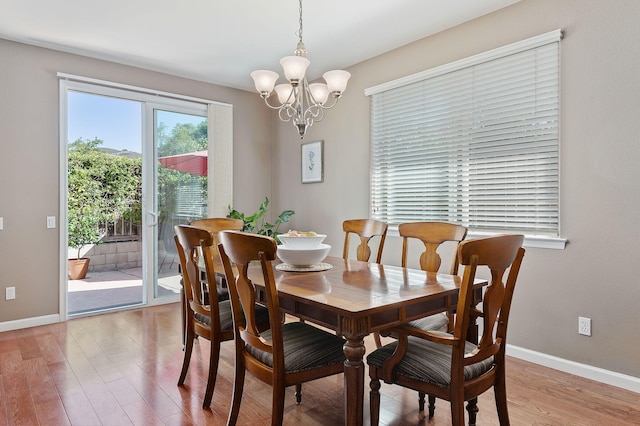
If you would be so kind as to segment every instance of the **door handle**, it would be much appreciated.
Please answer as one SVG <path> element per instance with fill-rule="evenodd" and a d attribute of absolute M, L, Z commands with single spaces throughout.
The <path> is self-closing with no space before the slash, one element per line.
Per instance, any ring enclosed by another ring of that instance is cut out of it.
<path fill-rule="evenodd" d="M 158 221 L 158 215 L 156 212 L 152 211 L 148 211 L 149 218 L 149 222 L 148 226 L 151 227 L 153 227 L 157 225 Z"/>

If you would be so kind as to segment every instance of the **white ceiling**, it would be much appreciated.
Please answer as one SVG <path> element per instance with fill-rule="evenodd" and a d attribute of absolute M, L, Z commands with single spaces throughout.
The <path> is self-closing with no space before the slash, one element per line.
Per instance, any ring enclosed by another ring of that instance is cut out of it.
<path fill-rule="evenodd" d="M 0 0 L 0 38 L 16 41 L 140 67 L 230 87 L 254 90 L 249 73 L 255 69 L 270 69 L 282 74 L 279 58 L 292 54 L 297 42 L 299 3 L 295 0 L 51 0 Z M 309 79 L 315 79 L 327 70 L 344 68 L 435 33 L 515 3 L 520 0 L 304 0 L 303 5 L 303 38 L 310 60 Z"/>

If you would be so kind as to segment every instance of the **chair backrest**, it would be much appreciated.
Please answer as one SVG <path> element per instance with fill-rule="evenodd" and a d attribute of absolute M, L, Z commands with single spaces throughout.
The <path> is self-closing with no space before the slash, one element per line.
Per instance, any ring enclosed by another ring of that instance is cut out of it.
<path fill-rule="evenodd" d="M 411 223 L 403 223 L 398 226 L 399 235 L 403 238 L 402 257 L 401 261 L 403 267 L 407 267 L 408 242 L 409 238 L 415 238 L 421 240 L 424 244 L 425 250 L 420 256 L 420 266 L 422 270 L 430 272 L 438 272 L 441 265 L 441 258 L 437 251 L 440 245 L 448 241 L 459 243 L 465 239 L 467 232 L 467 228 L 461 225 L 443 222 L 413 222 Z M 458 269 L 457 245 L 451 267 L 449 271 L 450 274 L 457 275 Z"/>
<path fill-rule="evenodd" d="M 276 259 L 277 243 L 273 238 L 256 234 L 236 231 L 223 231 L 219 233 L 220 243 L 218 247 L 225 272 L 229 290 L 233 316 L 235 339 L 241 339 L 246 344 L 269 353 L 273 354 L 273 371 L 284 371 L 284 358 L 283 341 L 279 302 L 274 278 L 272 261 Z M 272 338 L 271 343 L 260 336 L 260 328 L 257 322 L 255 299 L 257 289 L 249 277 L 249 264 L 259 260 L 265 288 L 265 292 Z"/>
<path fill-rule="evenodd" d="M 457 352 L 454 348 L 454 359 L 461 365 L 469 365 L 496 355 L 503 357 L 506 343 L 506 334 L 511 303 L 517 278 L 525 250 L 521 247 L 524 239 L 523 235 L 503 235 L 465 241 L 460 246 L 458 251 L 461 265 L 465 266 L 457 307 L 456 321 L 454 327 L 454 337 L 464 343 L 472 318 L 481 317 L 483 321 L 482 334 L 479 340 L 477 350 L 464 358 L 464 345 L 459 345 Z M 485 265 L 492 272 L 489 284 L 484 293 L 482 305 L 482 310 L 478 310 L 473 306 L 473 285 L 477 267 Z M 508 273 L 506 283 L 504 280 L 507 269 Z M 455 361 L 451 364 L 456 365 Z"/>
<path fill-rule="evenodd" d="M 219 242 L 218 237 L 218 232 L 225 230 L 236 230 L 240 231 L 243 229 L 244 223 L 241 219 L 235 219 L 223 217 L 218 217 L 214 218 L 210 218 L 196 219 L 189 222 L 190 225 L 205 229 L 211 233 L 213 238 L 213 246 L 212 253 L 214 261 L 214 266 L 220 267 L 221 263 L 217 247 Z M 221 267 L 220 270 L 215 272 L 223 273 Z"/>
<path fill-rule="evenodd" d="M 178 225 L 174 227 L 175 233 L 175 240 L 181 265 L 185 295 L 187 303 L 187 321 L 193 323 L 198 334 L 210 338 L 210 330 L 200 322 L 193 322 L 193 314 L 197 313 L 211 318 L 211 329 L 220 331 L 220 319 L 215 308 L 218 304 L 217 291 L 209 291 L 207 305 L 203 289 L 206 284 L 201 281 L 200 267 L 204 263 L 207 282 L 215 283 L 213 260 L 213 235 L 205 229 L 189 225 Z"/>
<path fill-rule="evenodd" d="M 343 221 L 343 228 L 345 235 L 343 254 L 343 259 L 348 259 L 349 249 L 350 245 L 349 238 L 351 233 L 357 234 L 360 239 L 360 244 L 357 248 L 356 254 L 357 260 L 364 261 L 370 261 L 371 249 L 369 245 L 370 240 L 374 237 L 379 236 L 380 238 L 377 251 L 376 259 L 376 263 L 380 263 L 386 237 L 388 227 L 387 223 L 381 221 L 370 219 L 353 219 Z"/>

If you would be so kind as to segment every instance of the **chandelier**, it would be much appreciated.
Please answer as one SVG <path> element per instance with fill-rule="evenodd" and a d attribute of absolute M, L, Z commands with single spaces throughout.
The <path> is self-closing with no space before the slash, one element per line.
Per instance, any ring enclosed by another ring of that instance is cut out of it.
<path fill-rule="evenodd" d="M 280 76 L 275 72 L 267 70 L 256 70 L 251 73 L 256 89 L 269 108 L 278 109 L 279 119 L 285 122 L 291 121 L 298 131 L 302 140 L 308 128 L 312 126 L 314 122 L 322 120 L 325 110 L 334 107 L 346 88 L 347 82 L 351 75 L 349 72 L 341 70 L 333 70 L 324 73 L 323 77 L 326 83 L 307 83 L 306 70 L 311 62 L 306 58 L 307 52 L 302 39 L 303 28 L 302 13 L 302 0 L 299 0 L 299 29 L 298 34 L 299 40 L 293 56 L 286 56 L 280 60 L 287 83 L 274 85 Z M 279 105 L 271 105 L 268 98 L 275 89 Z M 329 94 L 333 98 L 328 105 Z"/>

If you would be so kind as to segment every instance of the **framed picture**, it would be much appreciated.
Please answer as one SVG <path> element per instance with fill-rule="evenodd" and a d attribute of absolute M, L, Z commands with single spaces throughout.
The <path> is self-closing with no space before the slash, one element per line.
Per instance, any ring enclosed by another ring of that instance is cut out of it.
<path fill-rule="evenodd" d="M 305 143 L 301 145 L 301 173 L 302 183 L 314 183 L 323 182 L 323 141 L 317 141 L 313 142 Z"/>

